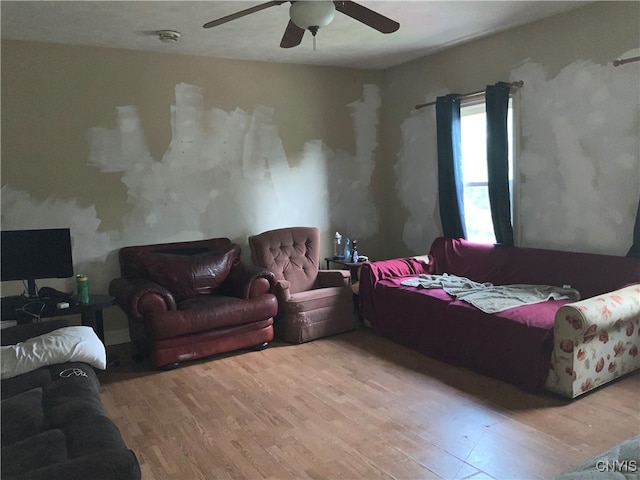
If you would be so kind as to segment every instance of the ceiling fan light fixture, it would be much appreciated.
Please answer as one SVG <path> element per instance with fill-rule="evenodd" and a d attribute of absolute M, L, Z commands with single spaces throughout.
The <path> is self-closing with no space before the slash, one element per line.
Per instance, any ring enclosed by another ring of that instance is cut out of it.
<path fill-rule="evenodd" d="M 329 0 L 299 0 L 293 2 L 289 10 L 291 20 L 299 27 L 305 30 L 310 30 L 314 35 L 319 28 L 329 25 L 332 21 L 335 15 L 336 9 L 333 1 Z"/>

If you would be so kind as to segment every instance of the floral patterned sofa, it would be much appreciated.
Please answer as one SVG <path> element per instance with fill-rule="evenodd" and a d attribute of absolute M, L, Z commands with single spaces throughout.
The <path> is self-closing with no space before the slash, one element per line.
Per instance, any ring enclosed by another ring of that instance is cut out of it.
<path fill-rule="evenodd" d="M 358 288 L 362 318 L 376 333 L 438 360 L 466 367 L 484 375 L 510 382 L 527 391 L 538 392 L 546 389 L 570 398 L 574 398 L 640 367 L 640 258 L 635 258 L 519 247 L 477 244 L 465 240 L 440 237 L 434 241 L 426 258 L 400 258 L 378 261 L 363 265 Z M 570 287 L 580 293 L 580 299 L 556 298 L 532 304 L 525 304 L 493 313 L 482 311 L 466 301 L 453 297 L 442 288 L 418 288 L 409 281 L 421 275 L 434 276 L 452 275 L 497 286 L 522 284 Z"/>

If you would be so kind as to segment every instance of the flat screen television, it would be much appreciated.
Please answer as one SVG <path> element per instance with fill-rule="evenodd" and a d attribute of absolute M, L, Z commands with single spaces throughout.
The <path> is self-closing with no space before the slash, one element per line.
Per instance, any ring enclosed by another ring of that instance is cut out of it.
<path fill-rule="evenodd" d="M 14 281 L 19 280 L 27 282 L 28 296 L 37 297 L 36 279 L 67 278 L 74 276 L 72 253 L 71 237 L 69 228 L 61 228 L 57 229 L 19 230 L 4 230 L 0 232 L 0 281 Z"/>

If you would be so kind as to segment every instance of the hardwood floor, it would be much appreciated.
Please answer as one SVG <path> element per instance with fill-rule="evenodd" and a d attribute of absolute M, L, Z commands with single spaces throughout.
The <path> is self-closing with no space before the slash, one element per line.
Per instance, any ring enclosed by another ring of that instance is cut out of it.
<path fill-rule="evenodd" d="M 361 330 L 300 345 L 272 344 L 264 351 L 247 351 L 192 363 L 172 371 L 159 371 L 146 363 L 136 364 L 130 359 L 129 344 L 109 348 L 121 357 L 121 365 L 100 374 L 102 399 L 109 414 L 119 427 L 127 444 L 138 455 L 144 479 L 308 479 L 535 479 L 552 477 L 640 433 L 640 371 L 572 402 L 549 393 L 533 396 L 505 383 L 430 359 L 365 330 Z"/>

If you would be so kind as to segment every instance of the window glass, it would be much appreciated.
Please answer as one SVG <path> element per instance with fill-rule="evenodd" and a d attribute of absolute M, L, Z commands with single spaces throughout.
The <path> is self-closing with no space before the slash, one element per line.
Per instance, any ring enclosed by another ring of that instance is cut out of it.
<path fill-rule="evenodd" d="M 485 104 L 481 102 L 469 103 L 461 105 L 461 144 L 463 192 L 463 197 L 465 217 L 464 219 L 468 240 L 483 243 L 496 243 L 492 222 L 488 191 L 488 175 L 486 155 L 486 121 Z M 509 176 L 512 212 L 512 223 L 514 218 L 513 187 L 514 168 L 513 157 L 513 114 L 512 101 L 510 98 L 507 122 L 508 126 L 509 146 Z"/>

